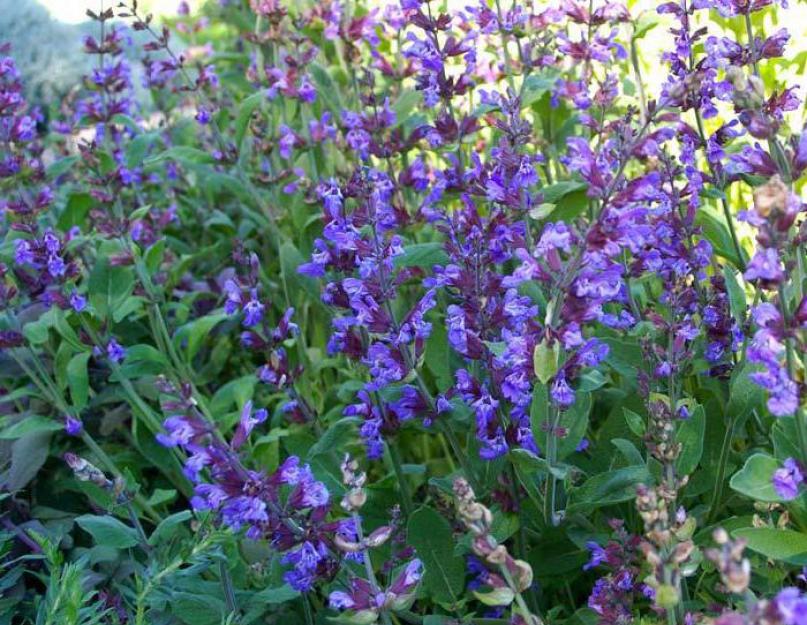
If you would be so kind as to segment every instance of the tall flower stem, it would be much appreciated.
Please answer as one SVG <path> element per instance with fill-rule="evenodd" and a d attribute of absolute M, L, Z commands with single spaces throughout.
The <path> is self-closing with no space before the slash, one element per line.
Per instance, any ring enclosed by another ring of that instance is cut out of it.
<path fill-rule="evenodd" d="M 518 484 L 516 471 L 512 461 L 509 467 L 510 494 L 514 504 L 517 508 L 517 512 L 519 520 L 519 528 L 515 536 L 515 546 L 516 556 L 523 561 L 527 561 L 527 540 L 525 528 L 526 519 L 523 514 L 523 507 L 519 499 L 518 492 Z M 528 598 L 532 612 L 537 613 L 539 608 L 538 603 L 538 598 L 532 584 L 527 591 Z"/>
<path fill-rule="evenodd" d="M 720 202 L 735 253 L 737 257 L 739 271 L 745 272 L 746 264 L 744 256 L 744 252 L 740 244 L 735 225 L 733 216 L 727 199 L 724 192 L 719 189 L 721 193 Z M 698 134 L 704 149 L 707 147 L 707 139 L 701 114 L 696 106 L 694 112 Z M 713 179 L 717 181 L 717 173 L 712 164 L 707 158 L 708 167 Z"/>
<path fill-rule="evenodd" d="M 801 458 L 803 463 L 807 464 L 807 417 L 803 408 L 800 405 L 794 416 L 796 424 L 796 429 L 798 441 L 801 453 Z M 785 341 L 787 372 L 791 380 L 796 380 L 797 367 L 795 351 L 792 338 L 786 337 Z M 778 296 L 781 315 L 786 328 L 790 320 L 790 312 L 787 299 L 787 294 L 783 284 L 780 284 Z"/>
<path fill-rule="evenodd" d="M 362 558 L 364 562 L 367 580 L 377 594 L 383 591 L 376 577 L 368 549 L 364 547 L 361 552 Z M 353 519 L 359 544 L 364 544 L 364 535 L 361 517 L 357 512 L 353 512 Z M 387 611 L 382 609 L 380 613 L 381 620 L 384 625 L 392 625 Z"/>
<path fill-rule="evenodd" d="M 394 440 L 392 443 L 387 442 L 386 445 L 396 476 L 400 490 L 402 499 L 402 506 L 407 517 L 410 516 L 414 509 L 412 498 L 408 484 L 406 482 L 406 476 L 403 470 L 402 462 L 400 452 Z"/>
<path fill-rule="evenodd" d="M 549 475 L 547 476 L 546 489 L 544 500 L 544 511 L 545 521 L 549 524 L 556 526 L 560 523 L 560 519 L 556 509 L 557 503 L 557 499 L 558 479 L 554 472 L 558 454 L 558 439 L 556 434 L 560 421 L 562 413 L 558 407 L 551 403 L 549 404 L 550 416 L 549 430 L 547 433 L 547 451 L 546 458 L 549 471 Z"/>
<path fill-rule="evenodd" d="M 302 594 L 302 602 L 306 624 L 307 625 L 315 625 L 315 622 L 309 598 L 307 594 Z"/>
<path fill-rule="evenodd" d="M 715 480 L 715 484 L 710 502 L 709 511 L 706 524 L 708 525 L 712 523 L 716 520 L 717 513 L 720 507 L 725 479 L 725 475 L 735 427 L 735 420 L 733 415 L 729 415 L 729 422 L 726 428 L 718 462 L 718 469 Z"/>

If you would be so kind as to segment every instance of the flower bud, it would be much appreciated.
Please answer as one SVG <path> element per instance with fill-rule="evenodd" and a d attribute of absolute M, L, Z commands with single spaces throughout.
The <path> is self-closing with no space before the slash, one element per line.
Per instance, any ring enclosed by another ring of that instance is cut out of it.
<path fill-rule="evenodd" d="M 355 542 L 349 541 L 337 533 L 334 537 L 334 543 L 337 548 L 341 551 L 348 553 L 356 553 L 361 552 L 363 548 L 361 544 Z"/>
<path fill-rule="evenodd" d="M 513 578 L 517 585 L 517 589 L 520 593 L 526 590 L 532 585 L 533 579 L 533 572 L 531 566 L 526 562 L 522 560 L 514 560 L 513 563 L 515 571 Z"/>
<path fill-rule="evenodd" d="M 65 461 L 71 469 L 78 480 L 93 483 L 100 487 L 108 490 L 112 488 L 113 484 L 105 475 L 102 471 L 83 458 L 71 453 L 67 453 L 63 455 Z"/>
<path fill-rule="evenodd" d="M 755 211 L 762 217 L 768 217 L 772 211 L 780 212 L 784 212 L 787 206 L 789 197 L 789 191 L 787 187 L 778 175 L 775 175 L 766 183 L 756 188 L 753 194 Z"/>
<path fill-rule="evenodd" d="M 505 587 L 501 587 L 485 593 L 474 591 L 474 596 L 482 603 L 489 606 L 505 606 L 511 604 L 515 597 L 515 593 L 509 588 Z"/>
<path fill-rule="evenodd" d="M 669 609 L 675 607 L 679 601 L 678 593 L 674 587 L 668 584 L 663 584 L 656 587 L 655 604 L 659 607 Z"/>
<path fill-rule="evenodd" d="M 507 548 L 503 545 L 498 545 L 488 554 L 487 559 L 491 564 L 502 565 L 507 561 L 508 555 Z"/>
<path fill-rule="evenodd" d="M 371 533 L 366 540 L 367 546 L 373 548 L 378 547 L 386 543 L 392 534 L 392 528 L 389 526 L 382 526 Z"/>

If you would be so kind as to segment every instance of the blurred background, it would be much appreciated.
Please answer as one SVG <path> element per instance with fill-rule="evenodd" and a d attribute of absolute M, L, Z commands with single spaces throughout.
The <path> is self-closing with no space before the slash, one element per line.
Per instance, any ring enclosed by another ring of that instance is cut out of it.
<path fill-rule="evenodd" d="M 29 99 L 41 103 L 50 103 L 80 83 L 81 76 L 88 72 L 90 60 L 81 50 L 81 38 L 87 34 L 97 34 L 98 26 L 87 19 L 87 9 L 97 12 L 103 7 L 117 8 L 120 0 L 0 0 L 0 43 L 11 43 L 14 56 L 23 75 Z M 769 36 L 780 27 L 787 27 L 791 35 L 784 59 L 763 66 L 767 85 L 799 84 L 799 94 L 803 100 L 807 89 L 805 66 L 807 59 L 807 0 L 790 0 L 787 9 L 768 10 L 753 17 Z M 662 23 L 638 43 L 645 82 L 649 93 L 657 92 L 665 75 L 659 64 L 660 54 L 673 43 L 666 26 L 667 19 L 656 17 L 655 10 L 662 0 L 620 0 L 626 3 L 634 17 L 646 11 Z M 711 20 L 710 33 L 719 33 L 721 29 L 736 29 L 740 41 L 746 40 L 738 17 L 730 21 L 722 20 L 715 11 L 697 11 L 696 21 Z M 153 13 L 156 18 L 176 15 L 181 0 L 137 0 L 141 11 Z M 484 0 L 433 0 L 455 10 Z M 213 7 L 220 0 L 186 0 L 192 12 L 197 12 L 206 1 Z M 129 51 L 135 73 L 139 68 L 137 45 Z M 539 5 L 559 4 L 559 0 L 518 0 Z M 398 0 L 369 0 L 380 6 Z M 290 6 L 299 7 L 302 0 L 286 0 Z M 140 34 L 132 33 L 136 43 L 141 40 Z M 139 77 L 135 74 L 134 81 L 139 84 Z M 513 0 L 505 0 L 506 7 Z"/>
<path fill-rule="evenodd" d="M 103 8 L 117 9 L 120 0 L 0 0 L 0 44 L 11 43 L 12 53 L 23 76 L 28 97 L 32 100 L 41 103 L 60 97 L 80 82 L 81 76 L 88 72 L 90 58 L 82 52 L 81 39 L 88 34 L 97 35 L 98 26 L 90 21 L 85 13 L 88 9 L 98 12 Z M 179 0 L 138 0 L 139 9 L 143 12 L 151 12 L 158 18 L 165 15 L 175 15 L 179 4 Z M 186 0 L 195 11 L 204 0 Z M 136 51 L 132 49 L 132 59 L 136 59 Z"/>

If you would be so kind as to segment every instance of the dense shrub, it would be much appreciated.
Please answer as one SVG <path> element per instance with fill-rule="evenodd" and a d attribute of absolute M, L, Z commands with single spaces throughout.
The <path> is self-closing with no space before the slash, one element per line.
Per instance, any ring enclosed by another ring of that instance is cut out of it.
<path fill-rule="evenodd" d="M 433 0 L 402 0 L 379 7 L 352 1 L 222 0 L 159 24 L 131 2 L 89 13 L 98 32 L 82 41 L 93 70 L 61 100 L 30 106 L 9 45 L 0 60 L 0 298 L 0 405 L 3 472 L 1 602 L 2 623 L 85 624 L 414 623 L 425 624 L 807 624 L 807 510 L 803 484 L 807 453 L 804 376 L 807 315 L 803 186 L 807 152 L 798 88 L 781 80 L 799 67 L 787 30 L 768 28 L 781 9 L 768 0 L 680 0 L 644 12 L 613 2 L 479 0 L 457 9 Z M 664 39 L 660 59 L 646 51 L 650 40 Z M 135 73 L 127 60 L 135 51 L 143 63 Z"/>

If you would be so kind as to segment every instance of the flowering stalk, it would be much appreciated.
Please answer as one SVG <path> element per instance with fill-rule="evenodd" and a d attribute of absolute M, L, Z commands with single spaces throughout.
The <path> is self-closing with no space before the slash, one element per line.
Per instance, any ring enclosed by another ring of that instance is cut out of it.
<path fill-rule="evenodd" d="M 491 605 L 510 605 L 515 601 L 516 607 L 513 608 L 513 621 L 525 625 L 541 625 L 544 621 L 529 609 L 522 593 L 531 587 L 533 582 L 532 569 L 526 561 L 513 559 L 507 552 L 507 548 L 496 540 L 491 533 L 492 513 L 482 504 L 476 501 L 475 495 L 469 484 L 463 478 L 456 478 L 453 487 L 458 513 L 461 520 L 472 535 L 472 551 L 499 575 L 487 575 L 487 582 L 492 588 L 491 593 L 475 593 L 478 599 Z"/>

